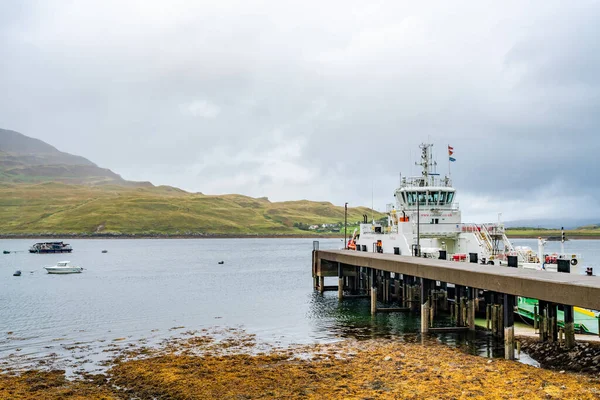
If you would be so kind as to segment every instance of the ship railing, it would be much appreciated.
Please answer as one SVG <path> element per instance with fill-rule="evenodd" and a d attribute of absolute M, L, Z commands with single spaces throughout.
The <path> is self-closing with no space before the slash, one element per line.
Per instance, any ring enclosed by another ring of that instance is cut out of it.
<path fill-rule="evenodd" d="M 452 183 L 450 179 L 442 178 L 434 176 L 430 176 L 426 181 L 421 175 L 416 177 L 407 177 L 402 180 L 401 185 L 402 188 L 413 187 L 452 187 Z"/>

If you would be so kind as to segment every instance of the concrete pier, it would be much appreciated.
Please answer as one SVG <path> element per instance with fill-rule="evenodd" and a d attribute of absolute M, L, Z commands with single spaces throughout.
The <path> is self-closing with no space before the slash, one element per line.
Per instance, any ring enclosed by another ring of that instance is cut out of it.
<path fill-rule="evenodd" d="M 371 313 L 384 312 L 406 312 L 410 310 L 421 314 L 421 332 L 425 332 L 467 329 L 474 330 L 475 313 L 485 314 L 487 328 L 496 336 L 505 340 L 505 358 L 514 359 L 514 318 L 515 296 L 520 296 L 538 299 L 539 304 L 534 310 L 534 326 L 538 329 L 540 341 L 557 341 L 559 337 L 557 304 L 564 310 L 564 326 L 563 331 L 565 348 L 573 347 L 575 343 L 573 306 L 600 310 L 600 279 L 580 275 L 511 268 L 485 266 L 474 263 L 457 262 L 362 251 L 334 250 L 319 250 L 317 241 L 313 248 L 312 267 L 314 289 L 320 291 L 337 290 L 339 299 L 369 296 L 371 300 Z M 455 326 L 432 328 L 435 317 L 447 310 Z M 337 277 L 338 286 L 325 286 L 325 279 L 327 277 Z M 378 308 L 378 301 L 385 306 Z"/>

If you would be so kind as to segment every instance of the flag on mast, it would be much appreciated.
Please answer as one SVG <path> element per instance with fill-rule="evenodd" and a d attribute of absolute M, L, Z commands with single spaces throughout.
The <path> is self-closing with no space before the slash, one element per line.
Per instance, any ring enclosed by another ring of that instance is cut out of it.
<path fill-rule="evenodd" d="M 454 150 L 452 146 L 448 145 L 448 151 L 449 161 L 453 162 L 457 160 L 456 159 L 452 157 Z"/>

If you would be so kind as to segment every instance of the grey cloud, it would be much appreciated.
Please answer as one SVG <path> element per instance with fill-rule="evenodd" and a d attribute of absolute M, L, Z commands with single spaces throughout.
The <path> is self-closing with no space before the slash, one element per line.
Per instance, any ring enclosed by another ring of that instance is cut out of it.
<path fill-rule="evenodd" d="M 502 211 L 506 218 L 522 218 L 525 207 L 515 200 L 534 205 L 532 193 L 544 191 L 554 198 L 580 193 L 591 213 L 598 209 L 596 180 L 599 164 L 597 73 L 599 62 L 596 25 L 600 5 L 591 3 L 574 8 L 556 1 L 537 5 L 517 3 L 455 2 L 451 5 L 389 2 L 373 3 L 323 2 L 295 5 L 276 2 L 197 2 L 178 0 L 167 7 L 161 2 L 54 3 L 32 2 L 16 7 L 0 6 L 0 15 L 11 24 L 0 24 L 0 52 L 8 62 L 0 64 L 0 120 L 3 126 L 45 140 L 59 149 L 81 155 L 128 178 L 172 185 L 206 193 L 240 193 L 280 200 L 305 198 L 363 205 L 373 204 L 380 209 L 390 201 L 400 173 L 418 172 L 413 165 L 420 141 L 434 141 L 441 173 L 447 170 L 446 144 L 454 145 L 457 162 L 451 166 L 455 185 L 471 204 L 461 203 L 465 215 L 488 217 Z M 473 201 L 486 198 L 489 212 Z"/>

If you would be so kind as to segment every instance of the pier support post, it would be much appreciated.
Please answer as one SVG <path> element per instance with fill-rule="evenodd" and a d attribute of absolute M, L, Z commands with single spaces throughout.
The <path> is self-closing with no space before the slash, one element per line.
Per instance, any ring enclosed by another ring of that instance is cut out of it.
<path fill-rule="evenodd" d="M 434 281 L 428 280 L 430 279 L 421 278 L 421 333 L 423 334 L 428 332 L 430 323 L 430 310 L 429 312 L 430 305 L 429 298 L 430 290 Z"/>
<path fill-rule="evenodd" d="M 464 286 L 459 285 L 455 285 L 455 304 L 456 312 L 455 310 L 456 320 L 456 325 L 460 327 L 460 326 L 464 326 L 463 309 Z"/>
<path fill-rule="evenodd" d="M 440 309 L 444 311 L 447 311 L 448 309 L 448 301 L 447 290 L 448 290 L 446 282 L 440 282 L 440 288 L 443 293 L 443 300 L 442 300 Z"/>
<path fill-rule="evenodd" d="M 377 281 L 376 270 L 372 268 L 370 269 L 371 285 L 371 315 L 375 315 L 377 311 Z"/>
<path fill-rule="evenodd" d="M 515 297 L 514 295 L 504 294 L 503 310 L 504 314 L 503 316 L 504 330 L 505 358 L 509 360 L 514 360 L 514 351 L 515 347 L 514 340 L 514 317 Z"/>
<path fill-rule="evenodd" d="M 564 323 L 565 343 L 565 347 L 568 349 L 574 348 L 575 344 L 574 317 L 573 306 L 568 305 L 564 305 Z"/>
<path fill-rule="evenodd" d="M 550 342 L 558 342 L 558 332 L 557 309 L 557 305 L 554 303 L 548 303 L 549 330 L 548 337 Z"/>
<path fill-rule="evenodd" d="M 401 300 L 400 299 L 400 293 L 401 289 L 399 275 L 398 273 L 395 273 L 394 280 L 394 299 L 397 301 Z"/>
<path fill-rule="evenodd" d="M 323 276 L 319 276 L 319 290 L 321 294 L 323 294 L 325 289 L 325 277 Z"/>
<path fill-rule="evenodd" d="M 539 340 L 543 342 L 547 341 L 548 337 L 547 333 L 548 331 L 548 324 L 547 311 L 548 313 L 547 307 L 548 303 L 544 301 L 540 300 L 538 301 L 539 307 Z"/>
<path fill-rule="evenodd" d="M 390 297 L 390 272 L 386 271 L 384 271 L 383 276 L 383 300 L 385 303 L 389 303 Z"/>
<path fill-rule="evenodd" d="M 467 313 L 468 313 L 467 319 L 469 330 L 474 331 L 475 329 L 475 305 L 476 289 L 474 288 L 469 288 L 468 291 L 468 309 Z"/>
<path fill-rule="evenodd" d="M 344 294 L 343 295 L 344 287 L 344 280 L 342 264 L 339 262 L 337 263 L 338 271 L 338 298 L 340 301 L 343 300 Z"/>

